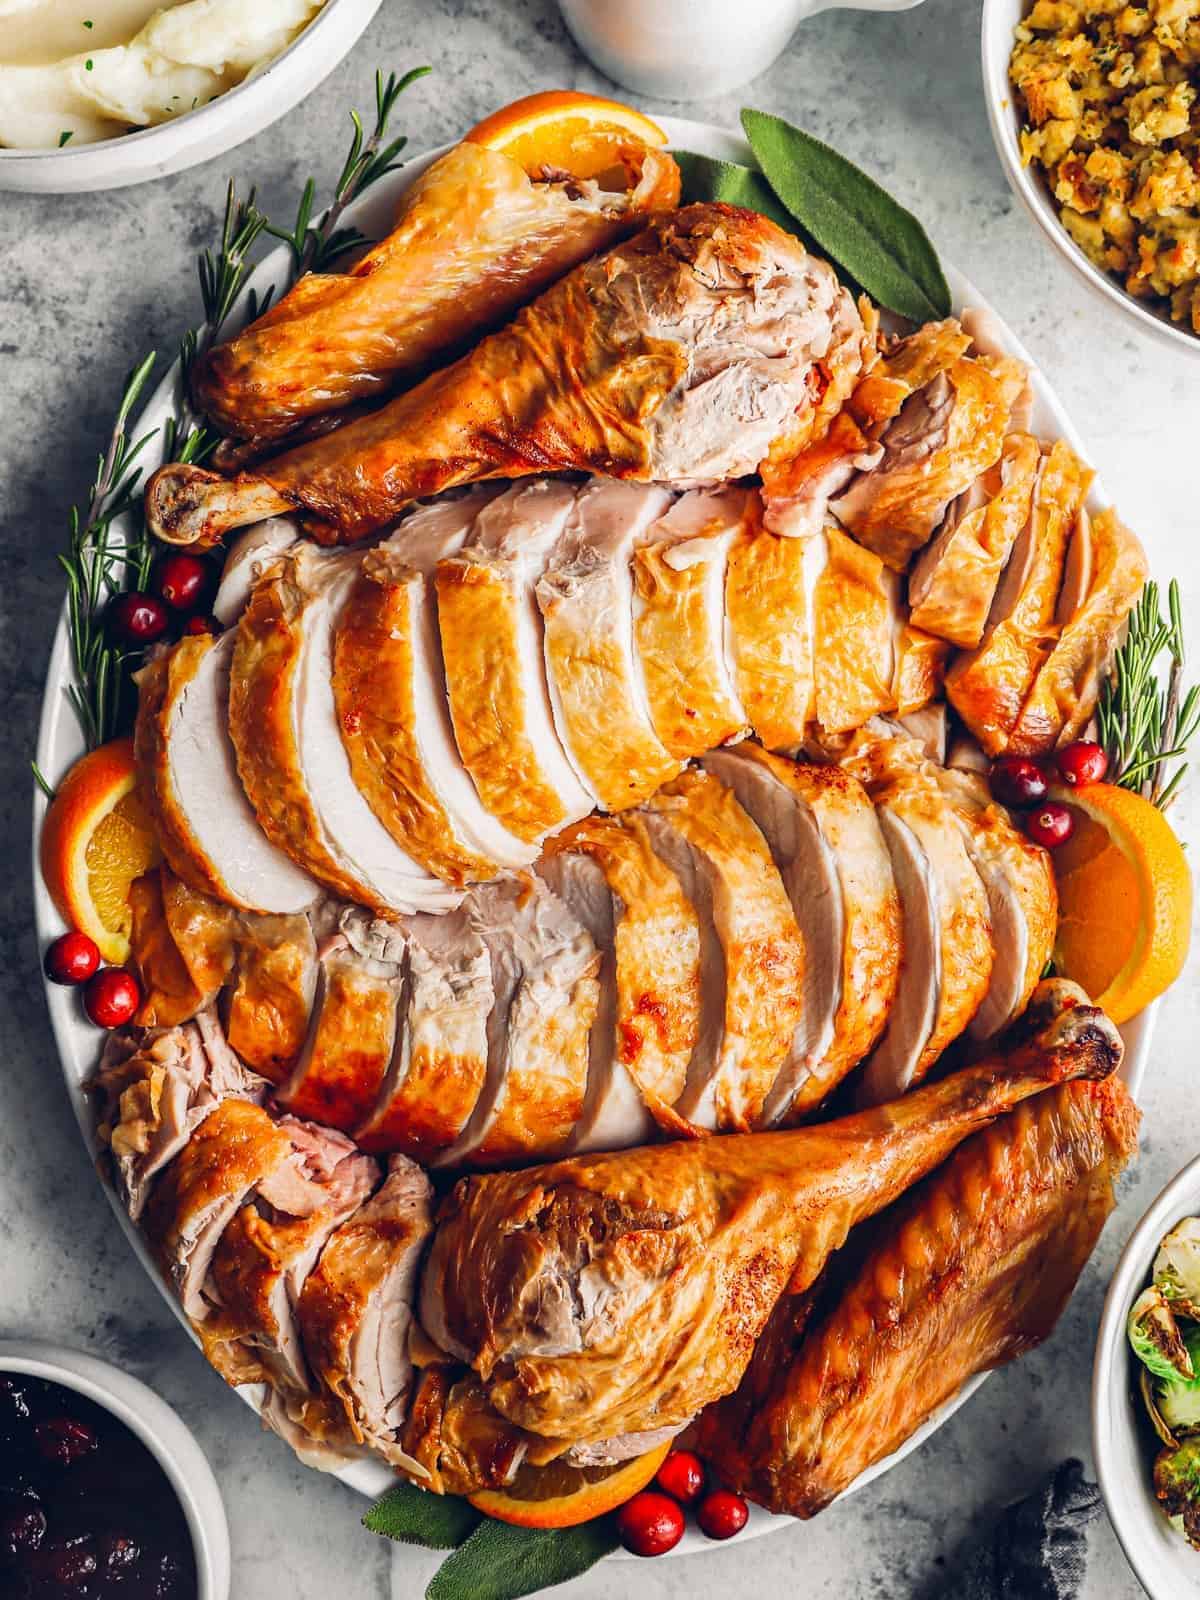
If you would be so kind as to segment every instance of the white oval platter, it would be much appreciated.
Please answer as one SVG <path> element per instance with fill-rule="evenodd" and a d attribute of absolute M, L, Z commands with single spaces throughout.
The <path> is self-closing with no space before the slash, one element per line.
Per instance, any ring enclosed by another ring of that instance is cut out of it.
<path fill-rule="evenodd" d="M 99 1034 L 87 1022 L 72 991 L 46 983 L 47 1005 L 68 1091 L 87 1147 L 94 1157 L 98 1153 L 90 1111 L 81 1087 L 99 1055 Z M 70 679 L 70 657 L 64 606 L 48 666 L 37 752 L 38 765 L 53 784 L 82 752 L 83 743 L 65 694 Z M 356 224 L 367 236 L 378 236 L 389 228 L 400 194 L 447 146 L 415 159 L 377 184 L 364 200 L 347 211 L 342 222 Z M 743 140 L 707 123 L 661 117 L 671 146 L 735 162 L 750 163 L 752 154 Z M 1035 385 L 1034 432 L 1066 438 L 1082 456 L 1087 452 L 1061 405 L 1021 344 L 1004 330 L 1008 349 L 1030 365 Z M 865 1486 L 921 1446 L 985 1381 L 986 1373 L 970 1380 L 895 1452 L 863 1473 L 847 1494 Z M 1127 1049 L 1122 1075 L 1136 1095 L 1147 1065 L 1155 1007 L 1150 1007 L 1122 1029 Z M 37 931 L 42 946 L 64 929 L 44 887 L 37 864 L 37 843 L 47 803 L 39 790 L 35 793 L 33 865 Z M 141 1238 L 108 1185 L 102 1185 L 133 1248 L 189 1335 L 195 1338 L 177 1302 L 163 1282 Z M 148 402 L 130 436 L 135 437 L 162 424 L 170 414 L 179 369 L 174 365 Z M 337 1476 L 366 1495 L 378 1495 L 393 1479 L 384 1464 L 366 1461 L 344 1468 Z M 261 262 L 248 283 L 261 295 L 288 272 L 289 249 L 282 245 Z M 987 305 L 965 276 L 947 264 L 945 268 L 954 304 L 960 308 Z M 754 1507 L 744 1537 L 755 1537 L 792 1522 Z M 691 1527 L 673 1554 L 687 1554 L 717 1547 Z M 141 458 L 146 473 L 160 462 L 152 440 Z M 1107 503 L 1098 479 L 1091 490 L 1090 505 L 1094 512 Z M 261 1401 L 258 1390 L 249 1386 L 238 1391 L 255 1409 Z M 140 353 L 130 352 L 131 365 Z"/>

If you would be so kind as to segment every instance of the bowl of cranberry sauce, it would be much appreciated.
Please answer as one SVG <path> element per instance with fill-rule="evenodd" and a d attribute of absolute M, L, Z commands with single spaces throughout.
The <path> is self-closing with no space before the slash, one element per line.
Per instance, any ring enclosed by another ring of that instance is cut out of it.
<path fill-rule="evenodd" d="M 223 1505 L 205 1457 L 179 1417 L 145 1385 L 95 1358 L 42 1345 L 0 1343 L 0 1595 L 10 1600 L 227 1600 L 229 1589 L 229 1545 Z"/>

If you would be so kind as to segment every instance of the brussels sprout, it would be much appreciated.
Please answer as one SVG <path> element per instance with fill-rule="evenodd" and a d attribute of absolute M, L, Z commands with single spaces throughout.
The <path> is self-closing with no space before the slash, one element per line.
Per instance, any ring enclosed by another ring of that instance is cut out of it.
<path fill-rule="evenodd" d="M 1157 1457 L 1154 1470 L 1154 1485 L 1156 1496 L 1168 1516 L 1181 1518 L 1185 1535 L 1194 1547 L 1200 1548 L 1200 1439 L 1191 1439 L 1174 1450 L 1165 1449 Z"/>
<path fill-rule="evenodd" d="M 1195 1373 L 1190 1354 L 1183 1340 L 1172 1308 L 1157 1285 L 1152 1285 L 1139 1296 L 1130 1311 L 1127 1326 L 1128 1335 L 1133 1351 L 1154 1376 L 1168 1383 L 1194 1379 Z"/>
<path fill-rule="evenodd" d="M 1168 1428 L 1175 1434 L 1188 1434 L 1200 1431 L 1200 1378 L 1185 1379 L 1175 1374 L 1169 1380 L 1160 1379 L 1155 1385 L 1157 1404 L 1162 1417 Z M 1200 1368 L 1200 1326 L 1190 1324 L 1183 1336 L 1184 1346 L 1194 1373 Z"/>
<path fill-rule="evenodd" d="M 1200 1218 L 1184 1218 L 1162 1241 L 1153 1268 L 1154 1283 L 1178 1313 L 1200 1320 Z"/>

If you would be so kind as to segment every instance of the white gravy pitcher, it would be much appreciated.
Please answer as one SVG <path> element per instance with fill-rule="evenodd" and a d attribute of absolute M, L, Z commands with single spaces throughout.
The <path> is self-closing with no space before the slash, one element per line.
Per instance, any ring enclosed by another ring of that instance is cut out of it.
<path fill-rule="evenodd" d="M 646 96 L 678 101 L 703 99 L 734 89 L 767 69 L 786 46 L 798 22 L 833 7 L 878 11 L 904 11 L 922 0 L 558 0 L 563 17 L 577 43 L 597 68 L 624 86 Z"/>

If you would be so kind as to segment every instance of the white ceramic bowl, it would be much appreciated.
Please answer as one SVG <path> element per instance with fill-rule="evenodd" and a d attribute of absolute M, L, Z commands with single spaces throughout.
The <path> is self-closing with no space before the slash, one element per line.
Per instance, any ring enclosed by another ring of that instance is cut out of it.
<path fill-rule="evenodd" d="M 125 1425 L 147 1448 L 163 1470 L 182 1507 L 191 1536 L 197 1576 L 197 1600 L 229 1600 L 231 1578 L 230 1541 L 223 1503 L 209 1463 L 192 1435 L 175 1411 L 144 1384 L 112 1365 L 91 1356 L 39 1341 L 1 1340 L 0 1345 L 0 1373 L 19 1373 L 56 1383 L 92 1401 Z"/>
<path fill-rule="evenodd" d="M 0 149 L 0 190 L 48 193 L 75 193 L 122 187 L 169 175 L 216 157 L 263 130 L 293 108 L 321 82 L 346 55 L 377 11 L 382 0 L 327 0 L 323 8 L 282 54 L 257 74 L 202 107 L 160 125 L 99 142 L 48 150 Z"/>
<path fill-rule="evenodd" d="M 1136 1363 L 1126 1336 L 1126 1321 L 1133 1302 L 1148 1281 L 1160 1239 L 1183 1218 L 1200 1214 L 1200 1160 L 1198 1156 L 1167 1185 L 1137 1225 L 1119 1260 L 1106 1298 L 1096 1347 L 1092 1397 L 1093 1445 L 1099 1480 L 1110 1520 L 1129 1562 L 1151 1600 L 1180 1600 L 1200 1595 L 1200 1554 L 1170 1525 L 1154 1498 L 1151 1477 L 1154 1449 L 1144 1425 L 1144 1409 L 1136 1385 Z"/>
<path fill-rule="evenodd" d="M 1018 142 L 1020 120 L 1008 74 L 1014 28 L 1029 8 L 1029 0 L 983 0 L 981 50 L 985 102 L 994 140 L 1008 183 L 1054 247 L 1092 292 L 1100 295 L 1132 324 L 1178 351 L 1200 357 L 1200 338 L 1127 293 L 1118 280 L 1097 267 L 1064 229 L 1046 184 L 1036 168 L 1023 166 Z"/>

